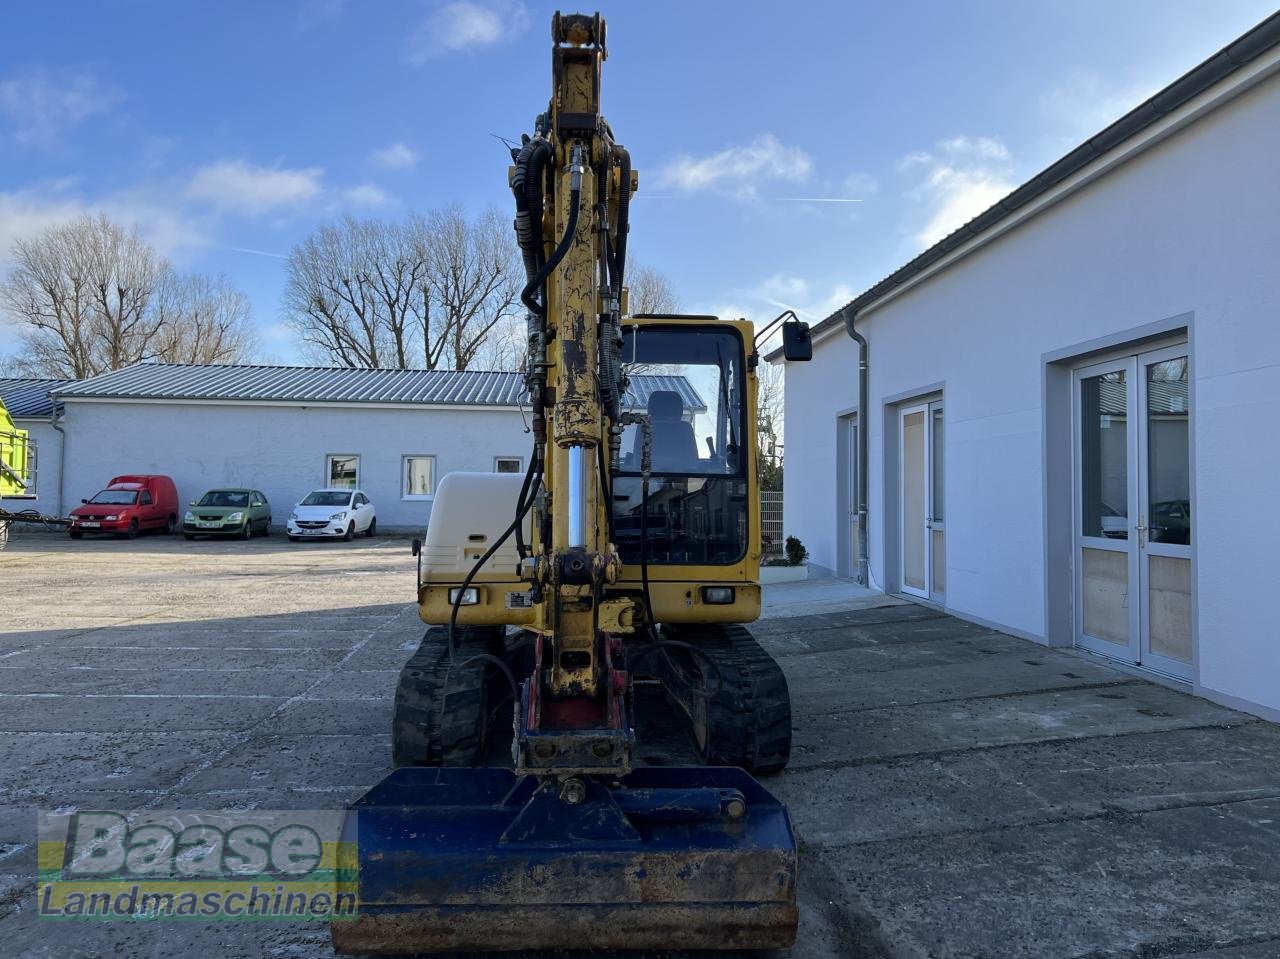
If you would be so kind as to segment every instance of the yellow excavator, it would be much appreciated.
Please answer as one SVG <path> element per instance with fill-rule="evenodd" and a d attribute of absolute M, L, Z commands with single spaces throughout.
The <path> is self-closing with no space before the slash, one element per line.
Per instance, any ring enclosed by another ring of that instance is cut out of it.
<path fill-rule="evenodd" d="M 757 336 L 751 323 L 704 316 L 628 314 L 625 284 L 629 206 L 639 178 L 600 110 L 601 66 L 607 55 L 601 16 L 556 14 L 552 22 L 553 91 L 549 107 L 511 155 L 516 230 L 524 262 L 528 352 L 525 379 L 533 445 L 524 475 L 452 473 L 440 482 L 425 543 L 417 543 L 419 612 L 431 627 L 399 677 L 393 723 L 394 771 L 347 810 L 344 832 L 358 912 L 331 925 L 334 947 L 347 954 L 555 949 L 780 948 L 795 939 L 797 850 L 787 810 L 752 775 L 778 772 L 788 761 L 791 739 L 790 695 L 781 669 L 744 627 L 760 615 L 760 528 L 756 430 Z M 699 765 L 648 766 L 637 759 L 637 683 L 660 690 L 653 721 L 682 724 Z M 785 354 L 793 360 L 812 356 L 808 330 L 793 317 L 781 327 Z"/>

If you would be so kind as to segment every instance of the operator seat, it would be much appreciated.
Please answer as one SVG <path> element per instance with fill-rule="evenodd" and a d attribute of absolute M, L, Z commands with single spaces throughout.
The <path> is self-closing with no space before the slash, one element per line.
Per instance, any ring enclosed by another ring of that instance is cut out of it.
<path fill-rule="evenodd" d="M 647 406 L 652 425 L 652 470 L 660 472 L 678 472 L 696 467 L 698 462 L 697 444 L 692 424 L 684 420 L 684 403 L 679 393 L 669 390 L 655 390 L 649 394 Z M 638 469 L 643 442 L 641 431 L 637 429 L 633 440 L 634 462 Z"/>

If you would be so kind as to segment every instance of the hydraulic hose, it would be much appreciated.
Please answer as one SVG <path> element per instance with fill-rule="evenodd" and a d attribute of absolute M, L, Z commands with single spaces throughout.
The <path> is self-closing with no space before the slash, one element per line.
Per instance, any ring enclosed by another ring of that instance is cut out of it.
<path fill-rule="evenodd" d="M 522 523 L 535 499 L 534 493 L 542 479 L 541 463 L 535 448 L 526 477 L 530 484 L 528 498 L 522 503 L 518 503 L 515 519 L 476 562 L 472 567 L 457 590 L 456 597 L 451 604 L 451 609 L 448 627 L 448 649 L 451 662 L 453 653 L 457 619 L 463 596 L 476 575 L 496 552 Z"/>
<path fill-rule="evenodd" d="M 569 218 L 564 234 L 551 257 L 528 282 L 521 292 L 520 299 L 529 310 L 541 316 L 547 315 L 545 305 L 533 297 L 545 280 L 564 258 L 575 238 L 580 209 L 582 168 L 579 151 L 575 150 L 575 155 L 572 161 L 571 193 L 569 207 Z"/>

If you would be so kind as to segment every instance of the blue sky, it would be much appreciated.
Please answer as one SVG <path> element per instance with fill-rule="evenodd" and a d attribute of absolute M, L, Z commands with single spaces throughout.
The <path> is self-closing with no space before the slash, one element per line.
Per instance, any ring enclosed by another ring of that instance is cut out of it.
<path fill-rule="evenodd" d="M 610 56 L 604 74 L 604 110 L 642 175 L 630 233 L 632 257 L 668 274 L 686 310 L 767 319 L 786 304 L 818 319 L 1272 12 L 1269 2 L 1116 0 L 846 3 L 606 2 Z M 549 97 L 549 5 L 531 0 L 222 2 L 215 4 L 158 0 L 51 2 L 10 5 L 0 39 L 0 268 L 13 238 L 90 209 L 136 223 L 180 268 L 227 274 L 251 295 L 264 358 L 290 363 L 300 358 L 280 320 L 285 254 L 317 224 L 345 213 L 391 217 L 456 201 L 473 210 L 510 207 L 504 149 L 493 133 L 517 140 Z M 0 359 L 13 348 L 13 330 L 0 325 Z"/>

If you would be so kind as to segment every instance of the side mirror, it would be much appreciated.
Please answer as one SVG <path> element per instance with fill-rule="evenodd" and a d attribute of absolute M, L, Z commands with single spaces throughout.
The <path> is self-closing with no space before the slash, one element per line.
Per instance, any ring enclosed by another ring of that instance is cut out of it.
<path fill-rule="evenodd" d="M 79 501 L 83 504 L 87 504 L 88 503 L 88 499 L 84 498 L 83 498 Z"/>
<path fill-rule="evenodd" d="M 195 507 L 197 505 L 195 501 L 190 501 L 188 505 L 191 507 Z"/>
<path fill-rule="evenodd" d="M 421 539 L 414 538 L 411 543 L 411 552 L 414 557 L 418 557 L 421 553 L 422 543 Z"/>
<path fill-rule="evenodd" d="M 784 359 L 788 361 L 808 361 L 812 359 L 813 347 L 809 324 L 797 320 L 787 322 L 782 325 Z"/>

